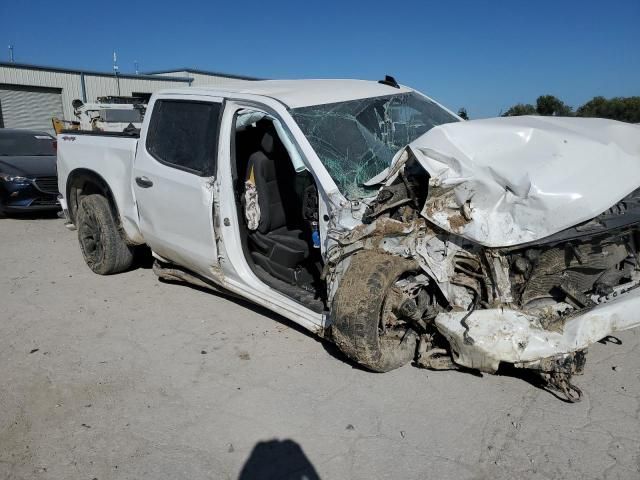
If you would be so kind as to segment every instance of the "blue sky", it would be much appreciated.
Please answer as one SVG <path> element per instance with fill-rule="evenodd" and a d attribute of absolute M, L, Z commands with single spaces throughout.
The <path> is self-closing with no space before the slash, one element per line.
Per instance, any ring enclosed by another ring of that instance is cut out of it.
<path fill-rule="evenodd" d="M 111 69 L 112 50 L 117 50 L 121 72 L 133 71 L 136 59 L 142 71 L 186 66 L 270 78 L 353 78 L 378 79 L 391 73 L 399 82 L 421 90 L 453 109 L 465 106 L 473 118 L 495 116 L 516 102 L 533 102 L 539 94 L 554 94 L 575 107 L 596 95 L 611 96 L 640 95 L 640 0 L 524 1 L 366 1 L 232 1 L 220 2 L 165 1 L 53 2 L 0 0 L 0 60 L 8 60 L 8 43 L 14 44 L 17 62 L 105 70 Z"/>

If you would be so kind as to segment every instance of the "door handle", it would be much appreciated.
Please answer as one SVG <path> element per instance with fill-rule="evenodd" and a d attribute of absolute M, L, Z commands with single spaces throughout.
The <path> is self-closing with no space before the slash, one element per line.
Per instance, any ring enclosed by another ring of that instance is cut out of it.
<path fill-rule="evenodd" d="M 143 177 L 136 177 L 135 180 L 137 185 L 143 188 L 148 188 L 153 186 L 153 182 L 148 178 L 145 176 L 141 176 Z"/>

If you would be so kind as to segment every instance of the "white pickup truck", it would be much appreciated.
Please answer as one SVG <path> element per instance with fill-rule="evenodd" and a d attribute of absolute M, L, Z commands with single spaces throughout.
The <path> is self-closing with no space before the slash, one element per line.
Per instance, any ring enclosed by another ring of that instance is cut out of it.
<path fill-rule="evenodd" d="M 147 244 L 156 259 L 154 269 L 162 278 L 192 282 L 238 295 L 274 311 L 335 342 L 346 355 L 374 371 L 388 371 L 415 359 L 418 366 L 435 369 L 468 368 L 494 373 L 502 362 L 538 371 L 548 384 L 576 401 L 580 390 L 570 383 L 571 375 L 582 371 L 586 346 L 616 331 L 638 325 L 639 291 L 640 151 L 636 127 L 608 120 L 526 117 L 464 121 L 434 101 L 388 77 L 380 82 L 341 80 L 260 81 L 238 84 L 237 88 L 167 90 L 152 97 L 140 133 L 68 132 L 58 135 L 58 170 L 60 201 L 69 223 L 76 225 L 83 256 L 94 273 L 111 274 L 132 268 L 136 246 Z"/>

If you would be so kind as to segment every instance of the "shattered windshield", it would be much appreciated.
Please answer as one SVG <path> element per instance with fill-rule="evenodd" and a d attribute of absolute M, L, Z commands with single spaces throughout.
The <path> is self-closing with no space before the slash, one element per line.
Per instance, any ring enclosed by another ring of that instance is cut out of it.
<path fill-rule="evenodd" d="M 425 97 L 414 92 L 370 98 L 293 109 L 291 113 L 342 193 L 349 199 L 363 198 L 370 195 L 377 187 L 367 187 L 362 184 L 389 166 L 394 155 L 402 148 L 435 126 L 458 121 L 456 117 Z"/>

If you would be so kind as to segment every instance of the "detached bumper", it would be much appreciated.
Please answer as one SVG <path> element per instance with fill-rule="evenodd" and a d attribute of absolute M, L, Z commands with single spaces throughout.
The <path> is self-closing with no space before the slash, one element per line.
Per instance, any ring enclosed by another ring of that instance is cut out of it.
<path fill-rule="evenodd" d="M 583 313 L 566 319 L 562 328 L 557 331 L 547 330 L 543 328 L 538 318 L 512 309 L 496 309 L 476 310 L 465 319 L 468 312 L 452 312 L 438 315 L 435 320 L 436 326 L 450 343 L 454 361 L 461 366 L 492 373 L 497 370 L 501 362 L 519 365 L 532 363 L 581 350 L 609 335 L 616 332 L 640 326 L 640 288 L 626 292 L 605 303 L 598 305 Z"/>

